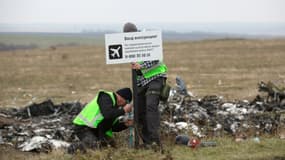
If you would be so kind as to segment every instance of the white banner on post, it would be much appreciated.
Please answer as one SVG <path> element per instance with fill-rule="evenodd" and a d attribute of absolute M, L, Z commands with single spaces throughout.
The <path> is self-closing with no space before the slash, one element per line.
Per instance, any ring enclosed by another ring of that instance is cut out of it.
<path fill-rule="evenodd" d="M 162 60 L 163 58 L 162 47 L 162 40 L 161 31 L 146 31 L 144 32 L 134 32 L 122 33 L 106 34 L 105 37 L 106 64 L 113 64 L 126 63 L 142 61 L 155 60 Z"/>

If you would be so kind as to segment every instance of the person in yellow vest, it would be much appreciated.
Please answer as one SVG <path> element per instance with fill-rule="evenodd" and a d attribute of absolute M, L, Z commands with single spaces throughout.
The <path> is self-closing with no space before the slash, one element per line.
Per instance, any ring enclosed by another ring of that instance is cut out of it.
<path fill-rule="evenodd" d="M 143 141 L 145 147 L 156 145 L 161 147 L 160 136 L 160 115 L 158 107 L 160 99 L 160 93 L 162 89 L 163 85 L 166 81 L 167 76 L 166 74 L 167 70 L 167 66 L 162 62 L 158 60 L 153 61 L 149 61 L 137 62 L 131 63 L 131 68 L 136 70 L 137 75 L 138 97 L 138 126 L 141 131 L 140 135 Z M 126 23 L 123 28 L 123 32 L 138 32 L 137 27 L 132 23 Z"/>
<path fill-rule="evenodd" d="M 98 147 L 98 144 L 103 145 L 113 145 L 113 132 L 118 132 L 128 128 L 128 126 L 132 125 L 132 119 L 124 122 L 119 121 L 118 118 L 126 113 L 131 112 L 132 108 L 132 104 L 129 103 L 132 101 L 132 93 L 130 88 L 123 88 L 113 92 L 100 90 L 92 101 L 85 106 L 78 115 L 74 118 L 73 123 L 75 126 L 75 135 L 78 137 L 85 147 L 93 148 L 94 147 Z"/>

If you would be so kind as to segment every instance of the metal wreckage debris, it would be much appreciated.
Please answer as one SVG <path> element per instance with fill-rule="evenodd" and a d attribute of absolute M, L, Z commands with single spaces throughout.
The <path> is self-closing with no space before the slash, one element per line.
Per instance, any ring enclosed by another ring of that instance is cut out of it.
<path fill-rule="evenodd" d="M 246 100 L 231 102 L 225 102 L 222 97 L 214 95 L 210 95 L 199 99 L 195 99 L 191 92 L 187 91 L 185 83 L 181 78 L 177 77 L 175 87 L 171 89 L 168 101 L 160 103 L 162 135 L 175 135 L 185 134 L 197 137 L 218 136 L 231 135 L 243 138 L 247 136 L 259 134 L 276 134 L 282 130 L 284 131 L 285 121 L 285 89 L 280 89 L 271 82 L 265 83 L 261 81 L 258 85 L 259 91 L 268 93 L 266 97 L 257 95 L 255 99 L 250 102 Z M 61 148 L 66 148 L 78 142 L 78 138 L 73 133 L 72 119 L 78 114 L 85 105 L 78 102 L 55 104 L 50 100 L 48 100 L 38 104 L 34 104 L 21 108 L 0 109 L 0 144 L 11 145 L 22 151 L 50 152 L 52 149 Z"/>
<path fill-rule="evenodd" d="M 0 144 L 6 144 L 11 145 L 20 150 L 25 151 L 50 152 L 53 148 L 68 147 L 72 141 L 77 141 L 73 134 L 72 118 L 80 112 L 84 105 L 78 102 L 68 103 L 64 103 L 56 105 L 50 100 L 48 100 L 38 104 L 33 104 L 23 108 L 1 109 L 0 112 Z"/>
<path fill-rule="evenodd" d="M 258 85 L 258 90 L 267 94 L 264 98 L 258 94 L 253 101 L 244 100 L 240 101 L 228 102 L 223 101 L 223 98 L 215 95 L 209 95 L 199 99 L 194 99 L 191 93 L 185 91 L 185 87 L 179 86 L 172 90 L 168 102 L 160 107 L 164 121 L 162 121 L 162 130 L 168 134 L 170 133 L 175 134 L 180 132 L 190 134 L 197 137 L 214 136 L 221 136 L 228 134 L 235 136 L 245 135 L 252 136 L 259 134 L 278 134 L 279 130 L 284 130 L 285 124 L 285 89 L 280 89 L 271 82 L 265 83 L 261 81 Z M 182 87 L 184 91 L 180 90 Z"/>

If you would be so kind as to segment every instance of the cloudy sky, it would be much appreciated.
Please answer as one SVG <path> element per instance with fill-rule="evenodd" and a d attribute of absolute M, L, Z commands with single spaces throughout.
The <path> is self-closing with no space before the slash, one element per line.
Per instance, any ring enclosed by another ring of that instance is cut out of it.
<path fill-rule="evenodd" d="M 130 21 L 141 23 L 149 22 L 153 23 L 170 22 L 196 23 L 223 22 L 266 22 L 285 22 L 285 0 L 143 0 L 139 1 L 133 0 L 0 0 L 0 23 L 18 24 L 41 23 L 120 23 Z"/>

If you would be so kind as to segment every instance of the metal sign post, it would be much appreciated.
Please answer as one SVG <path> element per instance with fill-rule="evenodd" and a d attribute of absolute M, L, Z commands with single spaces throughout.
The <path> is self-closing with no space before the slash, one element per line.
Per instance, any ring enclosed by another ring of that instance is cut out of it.
<path fill-rule="evenodd" d="M 120 33 L 106 34 L 105 37 L 106 64 L 112 64 L 127 63 L 143 61 L 159 60 L 163 60 L 162 47 L 162 40 L 161 31 L 148 31 L 144 32 L 136 32 Z M 132 81 L 133 95 L 134 117 L 134 128 L 130 128 L 130 140 L 129 142 L 130 146 L 138 147 L 139 143 L 138 124 L 138 117 L 139 119 L 138 110 L 138 102 L 137 100 L 138 92 L 136 76 L 136 70 L 132 69 Z"/>
<path fill-rule="evenodd" d="M 138 92 L 136 76 L 137 76 L 136 74 L 136 70 L 134 69 L 132 69 L 132 81 L 133 93 L 133 97 L 134 101 L 133 99 L 134 115 L 134 127 L 132 133 L 134 133 L 133 138 L 134 141 L 133 144 L 135 147 L 138 147 L 139 143 L 138 125 L 138 103 L 137 98 L 138 94 L 137 94 Z"/>

